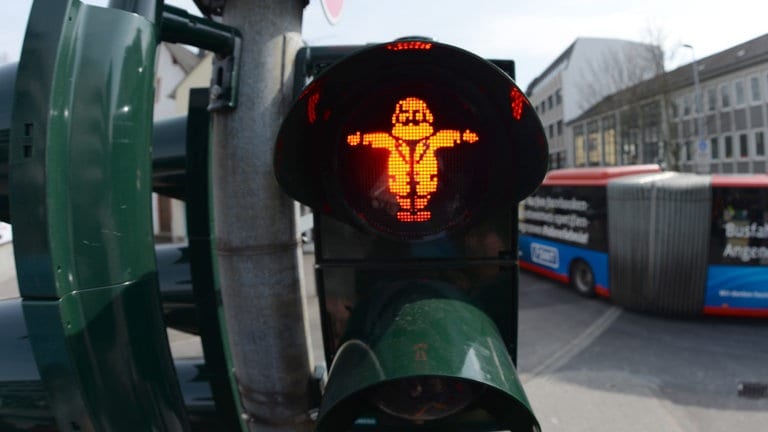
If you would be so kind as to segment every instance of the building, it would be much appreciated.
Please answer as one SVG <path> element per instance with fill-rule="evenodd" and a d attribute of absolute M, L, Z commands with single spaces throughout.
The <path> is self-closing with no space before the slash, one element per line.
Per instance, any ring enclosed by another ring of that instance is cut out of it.
<path fill-rule="evenodd" d="M 568 145 L 574 154 L 574 166 L 609 165 L 660 162 L 672 169 L 718 173 L 765 173 L 768 162 L 766 158 L 766 139 L 768 120 L 768 34 L 754 39 L 660 75 L 619 92 L 610 95 L 567 124 L 572 133 L 572 140 Z M 701 100 L 698 104 L 694 75 L 694 64 L 700 83 Z"/>
<path fill-rule="evenodd" d="M 153 117 L 155 121 L 180 115 L 176 99 L 176 88 L 192 73 L 196 70 L 204 58 L 181 45 L 163 42 L 158 46 L 156 62 L 155 95 Z M 186 223 L 185 206 L 183 202 L 170 198 L 157 195 L 153 193 L 152 203 L 153 207 L 153 222 L 155 238 L 159 241 L 183 241 L 186 237 Z"/>
<path fill-rule="evenodd" d="M 585 38 L 578 38 L 540 75 L 533 80 L 526 90 L 527 95 L 539 114 L 548 137 L 550 148 L 550 167 L 555 168 L 575 165 L 570 130 L 564 125 L 574 119 L 605 96 L 653 76 L 661 70 L 660 51 L 652 45 L 617 39 Z"/>
<path fill-rule="evenodd" d="M 210 84 L 213 67 L 213 53 L 208 52 L 199 62 L 177 85 L 173 92 L 173 97 L 175 101 L 175 115 L 179 116 L 187 114 L 189 103 L 189 98 L 190 90 L 196 88 L 209 88 Z"/>

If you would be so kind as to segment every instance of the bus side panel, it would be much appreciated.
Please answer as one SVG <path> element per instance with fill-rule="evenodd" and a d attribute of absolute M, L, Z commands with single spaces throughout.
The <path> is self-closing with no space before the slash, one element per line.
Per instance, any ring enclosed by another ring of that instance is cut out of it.
<path fill-rule="evenodd" d="M 745 266 L 709 265 L 704 312 L 708 314 L 721 315 L 762 316 L 768 318 L 768 266 Z"/>
<path fill-rule="evenodd" d="M 609 279 L 608 270 L 608 256 L 607 252 L 601 252 L 545 239 L 538 237 L 521 234 L 519 240 L 519 253 L 520 267 L 556 280 L 566 283 L 570 283 L 569 271 L 571 263 L 578 258 L 587 262 L 591 268 L 595 279 L 595 293 L 607 298 L 610 294 L 608 283 Z"/>
<path fill-rule="evenodd" d="M 768 188 L 757 185 L 746 186 L 713 187 L 712 222 L 710 237 L 710 253 L 704 310 L 706 314 L 768 317 Z"/>

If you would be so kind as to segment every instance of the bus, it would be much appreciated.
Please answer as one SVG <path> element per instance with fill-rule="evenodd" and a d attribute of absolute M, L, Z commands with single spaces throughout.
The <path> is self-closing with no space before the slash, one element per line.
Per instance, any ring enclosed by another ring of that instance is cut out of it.
<path fill-rule="evenodd" d="M 663 172 L 658 165 L 563 169 L 550 172 L 536 193 L 522 202 L 519 208 L 519 260 L 521 268 L 571 285 L 579 294 L 601 296 L 629 309 L 676 315 L 718 315 L 768 317 L 768 175 L 726 176 Z"/>

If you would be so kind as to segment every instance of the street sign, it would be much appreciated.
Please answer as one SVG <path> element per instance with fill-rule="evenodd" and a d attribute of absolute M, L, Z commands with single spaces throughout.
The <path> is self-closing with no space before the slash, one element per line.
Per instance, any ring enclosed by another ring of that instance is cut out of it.
<path fill-rule="evenodd" d="M 325 15 L 329 23 L 333 25 L 337 24 L 340 20 L 341 13 L 343 4 L 343 0 L 321 0 L 322 7 Z"/>

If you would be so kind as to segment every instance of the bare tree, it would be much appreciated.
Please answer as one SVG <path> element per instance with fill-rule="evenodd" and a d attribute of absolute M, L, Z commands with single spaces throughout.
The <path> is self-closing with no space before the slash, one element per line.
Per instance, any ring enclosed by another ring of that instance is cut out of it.
<path fill-rule="evenodd" d="M 665 48 L 666 36 L 661 26 L 649 24 L 644 33 L 644 43 L 640 43 L 616 50 L 608 50 L 587 68 L 588 79 L 582 80 L 584 84 L 579 90 L 582 97 L 582 109 L 587 109 L 602 101 L 611 102 L 605 109 L 618 111 L 619 124 L 622 132 L 619 138 L 619 148 L 623 149 L 627 148 L 636 149 L 650 144 L 649 140 L 658 144 L 650 149 L 658 153 L 651 160 L 663 162 L 667 169 L 679 170 L 680 146 L 677 137 L 677 130 L 672 113 L 675 108 L 671 95 L 672 91 L 665 65 L 670 57 L 668 52 Z M 623 157 L 624 163 L 635 163 L 635 157 Z"/>
<path fill-rule="evenodd" d="M 662 105 L 661 120 L 661 143 L 663 150 L 662 161 L 667 169 L 674 171 L 680 171 L 680 152 L 681 148 L 677 132 L 677 126 L 674 113 L 677 108 L 672 97 L 672 90 L 666 68 L 667 61 L 673 59 L 675 54 L 675 49 L 663 49 L 667 44 L 667 37 L 663 29 L 657 25 L 649 24 L 645 31 L 645 40 L 659 48 L 657 55 L 653 60 L 657 67 L 658 73 L 655 79 L 658 97 Z"/>
<path fill-rule="evenodd" d="M 581 98 L 581 109 L 586 110 L 602 100 L 606 96 L 618 93 L 622 90 L 629 89 L 639 83 L 657 75 L 659 71 L 657 61 L 660 49 L 656 46 L 637 43 L 618 49 L 609 49 L 602 53 L 597 60 L 588 65 L 579 90 Z M 631 95 L 626 98 L 631 101 Z"/>

